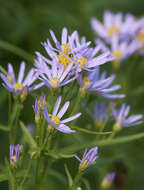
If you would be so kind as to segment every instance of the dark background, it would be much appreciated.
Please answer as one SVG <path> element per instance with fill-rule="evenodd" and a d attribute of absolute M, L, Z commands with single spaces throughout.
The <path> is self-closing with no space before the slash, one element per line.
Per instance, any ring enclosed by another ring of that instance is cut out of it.
<path fill-rule="evenodd" d="M 0 0 L 0 41 L 0 63 L 6 70 L 8 61 L 14 64 L 15 69 L 18 69 L 20 61 L 24 59 L 22 56 L 17 55 L 18 53 L 8 48 L 8 49 L 3 45 L 2 41 L 12 44 L 28 52 L 33 55 L 35 51 L 40 51 L 44 53 L 44 51 L 40 43 L 44 41 L 50 36 L 49 31 L 50 27 L 56 34 L 59 38 L 61 34 L 61 30 L 65 25 L 71 34 L 72 30 L 77 30 L 81 36 L 86 36 L 88 40 L 94 40 L 94 35 L 90 26 L 90 18 L 94 16 L 102 20 L 104 10 L 110 10 L 114 12 L 122 11 L 124 13 L 131 13 L 138 17 L 143 16 L 144 12 L 144 0 L 61 0 Z M 129 190 L 144 190 L 144 140 L 142 139 L 134 142 L 120 145 L 115 145 L 102 148 L 100 153 L 101 159 L 85 174 L 85 178 L 89 179 L 91 190 L 97 189 L 96 184 L 100 181 L 104 174 L 114 169 L 118 170 L 120 174 L 120 184 L 126 184 L 120 189 Z M 128 81 L 127 89 L 123 88 L 122 92 L 127 94 L 126 102 L 132 104 L 132 113 L 144 113 L 144 62 L 142 57 L 137 59 L 133 58 L 123 63 L 126 66 L 122 66 L 117 82 L 122 83 L 123 87 Z M 7 124 L 7 91 L 0 86 L 0 124 Z M 31 105 L 34 101 L 30 96 L 25 103 L 25 107 L 23 112 L 21 118 L 27 124 L 33 121 L 33 111 Z M 1 149 L 0 159 L 3 166 L 4 158 L 8 153 L 7 133 L 0 131 L 0 151 Z M 63 190 L 63 187 L 60 181 L 50 178 L 47 189 L 53 190 L 58 188 Z M 128 129 L 124 129 L 123 134 L 135 134 L 144 131 L 143 125 Z M 76 170 L 77 162 L 70 159 L 67 163 L 73 176 Z M 54 167 L 61 172 L 64 173 L 63 164 L 65 160 L 56 163 Z M 7 184 L 4 182 L 0 184 L 0 189 L 7 189 Z M 26 59 L 28 67 L 29 68 L 33 65 L 28 57 Z M 103 66 L 107 69 L 111 72 L 109 66 Z M 130 76 L 126 78 L 127 74 L 130 69 Z M 73 161 L 74 168 L 72 166 L 71 161 Z M 123 82 L 123 75 L 125 79 Z"/>

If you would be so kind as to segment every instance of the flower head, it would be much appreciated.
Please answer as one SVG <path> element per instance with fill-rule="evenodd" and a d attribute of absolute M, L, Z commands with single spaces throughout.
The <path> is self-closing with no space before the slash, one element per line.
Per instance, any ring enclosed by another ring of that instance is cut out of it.
<path fill-rule="evenodd" d="M 79 169 L 80 170 L 85 170 L 86 169 L 98 159 L 97 152 L 98 154 L 98 147 L 97 146 L 93 148 L 88 151 L 88 149 L 86 149 L 83 155 L 82 159 L 81 159 L 77 156 L 74 157 L 80 162 Z"/>
<path fill-rule="evenodd" d="M 37 78 L 37 74 L 35 73 L 34 69 L 31 69 L 25 79 L 24 78 L 25 66 L 25 62 L 21 62 L 20 68 L 18 76 L 18 77 L 17 81 L 15 78 L 15 74 L 13 70 L 13 66 L 10 64 L 8 64 L 8 74 L 6 77 L 4 74 L 0 73 L 0 77 L 1 77 L 4 83 L 3 84 L 3 85 L 8 91 L 18 94 L 22 94 L 20 93 L 25 92 L 24 89 L 28 90 L 26 91 L 27 93 L 37 89 L 43 85 L 43 83 L 38 84 L 31 86 L 33 82 L 34 83 Z"/>
<path fill-rule="evenodd" d="M 36 65 L 35 66 L 37 67 L 36 70 L 39 75 L 39 79 L 42 80 L 43 83 L 50 88 L 57 88 L 66 85 L 70 83 L 77 78 L 77 77 L 76 73 L 74 76 L 71 72 L 72 72 L 73 62 L 71 62 L 65 69 L 64 65 L 60 64 L 57 59 L 53 59 L 53 65 L 52 63 L 51 67 L 45 63 L 45 65 L 42 69 Z"/>
<path fill-rule="evenodd" d="M 121 86 L 120 85 L 116 85 L 110 86 L 113 81 L 115 77 L 115 75 L 111 75 L 110 77 L 106 78 L 106 72 L 103 72 L 100 76 L 99 72 L 99 68 L 96 69 L 98 70 L 91 72 L 89 72 L 88 75 L 83 77 L 82 74 L 78 77 L 78 82 L 81 88 L 82 89 L 87 91 L 91 91 L 95 92 L 99 95 L 104 96 L 104 97 L 112 99 L 117 98 L 124 98 L 125 96 L 126 95 L 120 94 L 110 94 L 113 92 L 121 88 Z"/>
<path fill-rule="evenodd" d="M 115 178 L 115 172 L 110 172 L 112 173 L 108 173 L 103 180 L 101 184 L 102 189 L 108 189 L 111 185 L 113 182 Z"/>
<path fill-rule="evenodd" d="M 138 125 L 142 123 L 144 122 L 140 120 L 144 117 L 143 116 L 142 114 L 134 115 L 132 115 L 128 117 L 127 117 L 129 113 L 130 109 L 130 107 L 128 104 L 127 107 L 125 103 L 124 102 L 119 110 L 115 109 L 112 110 L 112 115 L 115 121 L 116 122 L 114 126 L 114 130 L 118 131 L 119 129 L 120 131 L 121 127 L 128 127 Z"/>
<path fill-rule="evenodd" d="M 61 119 L 67 110 L 69 106 L 70 102 L 68 101 L 66 102 L 60 110 L 58 113 L 58 110 L 60 106 L 61 101 L 61 97 L 60 95 L 57 99 L 57 100 L 52 113 L 51 116 L 49 113 L 48 115 L 47 109 L 48 108 L 44 107 L 44 111 L 43 113 L 46 120 L 48 124 L 57 130 L 58 130 L 64 133 L 71 133 L 75 132 L 75 130 L 71 130 L 67 125 L 64 124 L 66 123 L 76 119 L 77 118 L 82 114 L 80 113 L 78 113 L 74 115 L 63 120 L 61 120 Z"/>
<path fill-rule="evenodd" d="M 123 14 L 119 12 L 115 14 L 109 11 L 105 11 L 104 13 L 103 24 L 101 23 L 100 22 L 98 19 L 94 18 L 91 19 L 91 24 L 93 31 L 101 37 L 107 40 L 108 42 L 114 36 L 118 36 L 123 39 L 127 39 L 127 40 L 132 38 L 135 36 L 136 32 L 141 26 L 144 21 L 144 18 L 142 18 L 138 20 L 131 14 L 129 14 L 123 15 Z"/>
<path fill-rule="evenodd" d="M 19 155 L 21 151 L 22 153 L 23 147 L 23 146 L 18 144 L 15 146 L 11 144 L 10 147 L 10 163 L 12 167 L 16 167 L 16 165 L 19 159 Z"/>

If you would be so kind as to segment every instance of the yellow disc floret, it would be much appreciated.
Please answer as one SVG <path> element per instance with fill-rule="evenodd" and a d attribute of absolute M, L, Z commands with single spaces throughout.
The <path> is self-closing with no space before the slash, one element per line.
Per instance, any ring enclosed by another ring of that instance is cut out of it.
<path fill-rule="evenodd" d="M 59 79 L 56 77 L 51 79 L 49 80 L 51 81 L 49 81 L 53 88 L 57 88 L 59 83 Z"/>
<path fill-rule="evenodd" d="M 84 76 L 83 79 L 83 88 L 85 88 L 91 84 L 91 81 L 88 80 L 86 76 Z"/>
<path fill-rule="evenodd" d="M 60 64 L 63 64 L 65 67 L 69 65 L 70 61 L 66 56 L 65 57 L 63 53 L 60 53 L 58 59 Z"/>
<path fill-rule="evenodd" d="M 113 27 L 109 28 L 107 32 L 109 37 L 111 37 L 115 34 L 119 34 L 120 33 L 120 29 L 116 27 Z"/>
<path fill-rule="evenodd" d="M 61 47 L 65 55 L 69 55 L 71 50 L 71 49 L 70 45 L 66 44 L 62 44 L 62 46 Z"/>
<path fill-rule="evenodd" d="M 52 116 L 51 119 L 51 121 L 55 123 L 57 126 L 60 122 L 60 119 L 56 116 Z"/>
<path fill-rule="evenodd" d="M 85 68 L 87 66 L 88 62 L 86 58 L 82 57 L 78 59 L 80 69 L 81 68 Z"/>
<path fill-rule="evenodd" d="M 120 59 L 121 58 L 123 54 L 122 51 L 115 51 L 114 50 L 113 55 L 116 59 Z"/>
<path fill-rule="evenodd" d="M 22 85 L 24 84 L 17 83 L 14 85 L 14 89 L 17 90 L 22 90 L 24 86 Z"/>
<path fill-rule="evenodd" d="M 137 37 L 138 41 L 142 43 L 143 45 L 144 43 L 144 32 L 139 32 L 138 36 Z"/>

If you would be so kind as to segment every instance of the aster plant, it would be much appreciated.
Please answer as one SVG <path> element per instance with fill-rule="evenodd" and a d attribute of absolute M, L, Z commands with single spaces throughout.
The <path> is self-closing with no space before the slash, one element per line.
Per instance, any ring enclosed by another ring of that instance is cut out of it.
<path fill-rule="evenodd" d="M 90 176 L 96 171 L 101 178 L 102 174 L 106 169 L 97 169 L 100 167 L 101 159 L 105 159 L 102 151 L 104 145 L 110 146 L 111 144 L 122 143 L 144 137 L 144 133 L 128 135 L 122 138 L 123 130 L 119 136 L 120 130 L 124 127 L 128 127 L 143 124 L 143 115 L 141 114 L 128 116 L 130 111 L 130 106 L 123 103 L 123 98 L 127 99 L 127 92 L 122 78 L 125 75 L 118 70 L 116 74 L 111 73 L 111 66 L 109 62 L 120 63 L 132 56 L 138 56 L 143 47 L 143 24 L 144 18 L 136 19 L 132 14 L 113 13 L 109 11 L 105 11 L 103 24 L 97 19 L 93 18 L 91 21 L 92 29 L 104 40 L 94 39 L 94 43 L 87 41 L 85 36 L 81 38 L 76 30 L 70 34 L 65 26 L 62 30 L 60 41 L 57 37 L 59 35 L 50 30 L 51 38 L 41 44 L 46 51 L 46 56 L 36 50 L 36 55 L 33 61 L 34 65 L 29 71 L 26 77 L 24 77 L 26 64 L 22 61 L 18 73 L 14 72 L 13 66 L 9 63 L 8 66 L 8 72 L 1 67 L 0 77 L 2 80 L 2 86 L 8 91 L 9 103 L 7 128 L 0 124 L 0 128 L 8 133 L 7 137 L 10 147 L 9 161 L 5 159 L 6 168 L 0 176 L 0 180 L 8 180 L 10 189 L 14 190 L 26 188 L 32 188 L 36 190 L 46 189 L 45 183 L 55 176 L 64 181 L 61 188 L 71 190 L 80 189 L 80 185 L 89 184 L 83 177 L 87 171 Z M 97 179 L 97 183 L 101 188 L 106 189 L 110 187 L 114 181 L 117 171 L 107 174 L 100 185 Z M 62 162 L 67 163 L 67 159 L 71 159 L 70 165 L 65 164 L 65 170 L 68 180 L 67 184 L 62 171 L 54 171 L 58 168 L 62 168 Z M 86 149 L 81 159 L 76 154 L 86 147 L 90 149 Z M 74 165 L 78 168 L 76 174 L 71 170 Z M 29 116 L 28 118 L 22 113 L 23 107 Z M 122 102 L 120 109 L 115 109 L 119 102 Z M 96 167 L 92 171 L 92 167 L 96 162 Z M 33 100 L 32 106 L 29 99 Z M 120 94 L 116 92 L 121 89 Z M 110 164 L 113 165 L 113 158 Z M 28 93 L 30 97 L 26 99 Z M 121 93 L 123 89 L 125 93 Z M 103 166 L 107 165 L 107 161 Z"/>

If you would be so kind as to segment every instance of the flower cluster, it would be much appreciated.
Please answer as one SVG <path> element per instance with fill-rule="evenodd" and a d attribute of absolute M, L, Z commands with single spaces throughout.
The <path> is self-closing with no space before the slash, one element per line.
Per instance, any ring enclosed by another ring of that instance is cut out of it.
<path fill-rule="evenodd" d="M 115 14 L 109 11 L 105 11 L 104 13 L 103 24 L 97 19 L 92 17 L 91 21 L 91 25 L 94 32 L 104 39 L 104 41 L 110 45 L 110 49 L 107 47 L 105 45 L 101 40 L 96 40 L 96 43 L 100 45 L 101 44 L 106 51 L 110 51 L 114 57 L 115 63 L 119 63 L 124 59 L 125 59 L 133 54 L 137 51 L 141 51 L 141 55 L 144 51 L 143 52 L 144 42 L 144 17 L 137 19 L 131 14 L 128 14 L 124 15 L 120 12 Z M 118 67 L 119 66 L 115 64 L 115 66 L 117 66 Z"/>

